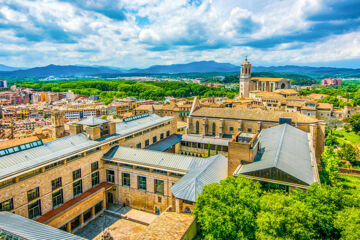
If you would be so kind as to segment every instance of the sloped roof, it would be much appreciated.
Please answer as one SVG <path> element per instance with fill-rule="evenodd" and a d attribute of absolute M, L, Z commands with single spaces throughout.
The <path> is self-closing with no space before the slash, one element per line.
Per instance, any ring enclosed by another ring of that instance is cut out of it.
<path fill-rule="evenodd" d="M 108 153 L 104 155 L 103 159 L 106 160 L 125 162 L 132 164 L 143 165 L 163 169 L 186 172 L 199 166 L 208 163 L 209 159 L 205 158 L 201 158 L 163 152 L 149 150 L 117 146 L 112 148 Z"/>
<path fill-rule="evenodd" d="M 161 152 L 166 150 L 170 148 L 176 144 L 181 141 L 182 137 L 183 136 L 178 134 L 174 134 L 157 142 L 153 144 L 146 147 L 146 149 L 155 151 L 159 151 Z"/>
<path fill-rule="evenodd" d="M 81 121 L 75 123 L 77 124 L 90 126 L 94 126 L 109 122 L 109 121 L 99 118 L 95 117 L 91 116 L 93 117 L 89 117 Z"/>
<path fill-rule="evenodd" d="M 44 143 L 42 146 L 36 147 L 23 151 L 11 154 L 6 156 L 0 157 L 0 179 L 7 176 L 41 165 L 66 155 L 73 153 L 75 153 L 87 148 L 98 145 L 98 142 L 89 140 L 85 134 L 79 133 L 81 134 L 67 136 L 65 137 Z"/>
<path fill-rule="evenodd" d="M 171 187 L 171 190 L 175 197 L 181 199 L 188 201 L 195 202 L 196 198 L 198 194 L 202 193 L 202 189 L 205 185 L 217 182 L 227 177 L 227 167 L 228 163 L 227 158 L 220 154 L 208 158 L 209 162 L 189 171 L 189 172 Z"/>
<path fill-rule="evenodd" d="M 161 117 L 155 114 L 150 114 L 149 116 L 126 122 L 122 122 L 116 123 L 116 133 L 120 135 L 124 135 L 143 129 L 145 129 L 154 125 L 156 125 L 160 123 L 166 122 L 173 119 L 173 117 L 167 116 Z"/>
<path fill-rule="evenodd" d="M 0 212 L 0 229 L 14 236 L 19 237 L 22 239 L 31 240 L 47 240 L 52 239 L 73 240 L 85 240 L 84 238 L 77 236 L 61 230 L 35 221 L 9 212 Z"/>
<path fill-rule="evenodd" d="M 271 82 L 275 82 L 283 80 L 287 80 L 289 79 L 281 78 L 275 78 L 259 77 L 252 77 L 251 80 L 266 81 L 267 83 L 267 81 Z"/>
<path fill-rule="evenodd" d="M 306 184 L 310 185 L 315 182 L 312 164 L 312 155 L 313 153 L 310 148 L 308 133 L 287 124 L 283 124 L 277 126 L 262 130 L 259 137 L 260 144 L 262 153 L 261 158 L 254 162 L 249 164 L 243 165 L 235 172 L 235 175 L 241 174 L 245 174 L 271 168 L 276 168 L 297 179 Z"/>
<path fill-rule="evenodd" d="M 27 143 L 39 140 L 40 139 L 36 136 L 32 136 L 28 137 L 19 139 L 14 139 L 10 140 L 0 141 L 0 149 L 3 149 L 11 147 L 16 146 Z"/>
<path fill-rule="evenodd" d="M 198 143 L 209 144 L 225 146 L 228 146 L 229 139 L 220 138 L 208 136 L 200 136 L 197 134 L 193 135 L 185 134 L 183 135 L 182 136 L 182 141 Z"/>
<path fill-rule="evenodd" d="M 305 123 L 314 123 L 319 121 L 315 118 L 307 116 L 298 112 L 273 111 L 268 111 L 256 110 L 248 109 L 244 110 L 240 108 L 209 108 L 203 107 L 190 114 L 190 116 L 209 117 L 213 117 L 227 119 L 225 118 L 234 119 L 245 119 L 261 121 L 267 121 L 278 122 L 280 118 L 292 118 L 292 122 Z"/>

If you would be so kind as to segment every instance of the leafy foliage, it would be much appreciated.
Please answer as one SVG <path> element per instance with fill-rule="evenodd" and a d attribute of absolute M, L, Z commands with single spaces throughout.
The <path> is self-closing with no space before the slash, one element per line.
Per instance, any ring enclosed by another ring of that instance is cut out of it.
<path fill-rule="evenodd" d="M 341 146 L 341 147 L 337 152 L 338 155 L 340 159 L 348 161 L 352 163 L 356 162 L 358 157 L 359 152 L 358 151 L 356 147 L 355 147 L 351 144 L 347 143 L 343 143 Z"/>
<path fill-rule="evenodd" d="M 333 148 L 334 147 L 329 147 L 322 153 L 321 158 L 321 165 L 324 170 L 326 174 L 326 178 L 327 182 L 333 185 L 336 183 L 338 175 L 339 169 L 339 162 L 337 158 L 337 156 Z"/>
<path fill-rule="evenodd" d="M 60 92 L 71 90 L 75 93 L 83 95 L 99 95 L 104 102 L 108 103 L 112 101 L 114 97 L 121 98 L 131 96 L 142 99 L 149 99 L 160 100 L 167 96 L 171 96 L 180 98 L 182 97 L 201 96 L 206 97 L 213 96 L 217 97 L 222 96 L 233 98 L 237 92 L 237 90 L 209 87 L 197 84 L 171 81 L 169 82 L 165 81 L 157 82 L 150 81 L 146 82 L 132 81 L 127 81 L 123 80 L 121 81 L 90 80 L 86 81 L 72 81 L 52 83 L 25 83 L 20 86 L 36 89 L 42 89 L 47 91 Z"/>
<path fill-rule="evenodd" d="M 355 113 L 357 114 L 352 115 L 349 120 L 349 122 L 352 128 L 352 130 L 356 132 L 357 134 L 360 130 L 360 113 Z"/>
<path fill-rule="evenodd" d="M 219 183 L 215 183 L 204 187 L 203 192 L 197 200 L 195 213 L 203 231 L 205 239 L 254 239 L 256 226 L 256 215 L 259 210 L 259 202 L 261 191 L 259 183 L 255 183 L 251 180 L 240 177 L 237 178 L 229 177 Z"/>
<path fill-rule="evenodd" d="M 198 196 L 194 211 L 196 215 L 204 239 L 328 239 L 358 239 L 360 226 L 360 196 L 358 190 L 346 190 L 341 187 L 315 184 L 306 190 L 293 191 L 289 193 L 282 191 L 262 191 L 259 183 L 240 176 L 236 178 L 230 177 L 220 182 L 208 185 L 203 188 L 203 193 Z"/>

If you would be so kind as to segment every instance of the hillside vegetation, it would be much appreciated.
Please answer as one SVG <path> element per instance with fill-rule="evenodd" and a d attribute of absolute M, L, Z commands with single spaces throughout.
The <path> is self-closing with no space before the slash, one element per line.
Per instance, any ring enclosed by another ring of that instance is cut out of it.
<path fill-rule="evenodd" d="M 196 96 L 204 97 L 215 96 L 215 97 L 222 96 L 232 98 L 234 97 L 238 90 L 234 89 L 217 88 L 204 86 L 198 84 L 169 81 L 171 82 L 157 82 L 149 81 L 145 82 L 133 81 L 120 81 L 91 80 L 87 81 L 71 81 L 51 83 L 27 83 L 21 84 L 21 86 L 41 90 L 56 92 L 64 92 L 71 90 L 75 93 L 85 95 L 99 95 L 104 103 L 110 103 L 114 98 L 135 97 L 141 99 L 147 99 L 160 100 L 167 96 L 171 96 L 181 98 Z"/>

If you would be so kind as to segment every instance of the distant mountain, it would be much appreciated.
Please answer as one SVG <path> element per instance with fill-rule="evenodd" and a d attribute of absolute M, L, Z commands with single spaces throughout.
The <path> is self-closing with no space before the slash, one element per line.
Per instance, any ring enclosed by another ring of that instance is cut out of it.
<path fill-rule="evenodd" d="M 113 69 L 105 67 L 96 67 L 80 66 L 68 65 L 66 66 L 52 65 L 41 67 L 37 67 L 24 70 L 19 70 L 8 72 L 10 71 L 4 72 L 0 72 L 0 77 L 27 77 L 42 78 L 51 76 L 58 77 L 75 77 L 90 76 L 94 76 L 104 74 L 110 74 L 121 73 L 120 71 Z"/>
<path fill-rule="evenodd" d="M 315 77 L 320 76 L 339 77 L 354 76 L 360 76 L 360 69 L 343 68 L 323 67 L 317 67 L 301 66 L 287 65 L 285 66 L 272 66 L 268 67 L 256 66 L 252 67 L 252 71 L 255 72 L 269 72 L 284 73 L 288 73 L 303 74 Z"/>
<path fill-rule="evenodd" d="M 201 61 L 183 64 L 161 65 L 155 65 L 145 69 L 138 69 L 136 68 L 128 70 L 121 68 L 106 66 L 94 66 L 72 65 L 63 66 L 57 65 L 50 65 L 42 67 L 37 67 L 28 69 L 16 70 L 10 70 L 11 68 L 0 64 L 0 77 L 17 78 L 23 78 L 30 77 L 34 78 L 59 77 L 82 77 L 89 76 L 110 77 L 114 77 L 127 75 L 166 74 L 202 73 L 231 73 L 238 74 L 240 71 L 240 67 L 229 63 L 220 63 L 213 61 Z M 268 67 L 258 66 L 252 66 L 252 72 L 281 73 L 289 73 L 306 75 L 318 79 L 326 77 L 360 77 L 360 69 L 320 67 L 296 66 L 289 65 L 285 66 L 272 66 Z M 7 71 L 2 71 L 1 69 L 8 69 Z"/>
<path fill-rule="evenodd" d="M 145 69 L 132 69 L 127 72 L 130 73 L 142 73 L 153 74 L 166 73 L 170 74 L 177 73 L 190 73 L 221 72 L 235 72 L 239 71 L 239 67 L 229 63 L 218 63 L 214 61 L 202 61 L 198 62 L 193 62 L 185 64 L 160 65 L 155 65 Z"/>
<path fill-rule="evenodd" d="M 1 64 L 0 65 L 0 71 L 13 71 L 23 69 L 23 68 L 12 67 Z"/>

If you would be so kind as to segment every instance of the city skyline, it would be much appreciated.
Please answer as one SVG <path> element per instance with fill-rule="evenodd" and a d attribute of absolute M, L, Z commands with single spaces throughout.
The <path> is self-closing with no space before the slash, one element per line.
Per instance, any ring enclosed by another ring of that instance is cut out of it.
<path fill-rule="evenodd" d="M 0 3 L 0 31 L 3 37 L 0 41 L 0 64 L 18 67 L 32 67 L 52 64 L 65 65 L 73 64 L 88 65 L 102 65 L 129 68 L 135 67 L 144 68 L 153 65 L 164 65 L 207 60 L 211 60 L 239 65 L 246 55 L 256 66 L 294 65 L 342 67 L 358 68 L 360 61 L 360 20 L 359 3 L 355 1 L 277 1 L 273 2 L 255 1 L 248 2 L 242 1 L 131 1 L 71 1 L 65 0 L 11 1 L 5 0 Z"/>

